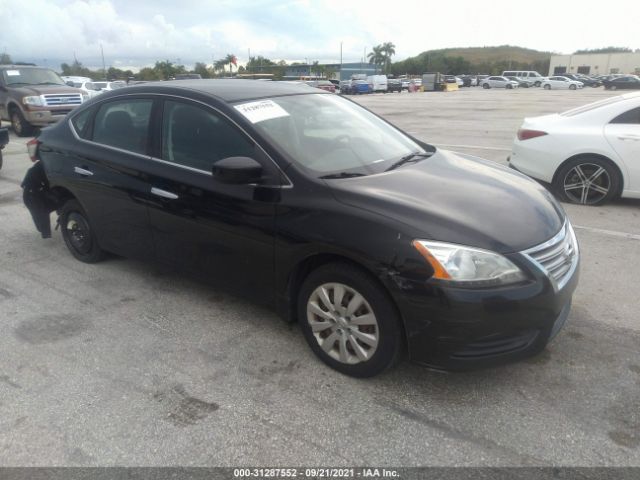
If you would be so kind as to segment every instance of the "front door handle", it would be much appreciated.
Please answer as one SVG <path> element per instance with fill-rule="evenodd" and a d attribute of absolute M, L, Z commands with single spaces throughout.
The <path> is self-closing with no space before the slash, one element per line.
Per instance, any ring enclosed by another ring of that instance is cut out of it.
<path fill-rule="evenodd" d="M 618 137 L 621 140 L 629 140 L 640 141 L 640 135 L 623 135 Z"/>
<path fill-rule="evenodd" d="M 174 200 L 179 198 L 179 196 L 171 192 L 170 192 L 154 187 L 151 188 L 151 193 L 160 197 Z"/>
<path fill-rule="evenodd" d="M 94 173 L 89 170 L 77 166 L 75 167 L 74 168 L 74 172 L 83 176 L 92 176 L 93 174 Z"/>

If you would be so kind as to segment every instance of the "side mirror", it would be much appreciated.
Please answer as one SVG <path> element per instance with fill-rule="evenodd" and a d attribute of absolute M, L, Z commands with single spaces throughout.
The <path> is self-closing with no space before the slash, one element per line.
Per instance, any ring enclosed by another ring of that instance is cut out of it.
<path fill-rule="evenodd" d="M 263 170 L 261 165 L 257 161 L 252 158 L 246 157 L 229 157 L 220 160 L 214 163 L 212 169 L 213 178 L 221 183 L 230 184 L 247 184 L 256 183 L 261 180 Z"/>

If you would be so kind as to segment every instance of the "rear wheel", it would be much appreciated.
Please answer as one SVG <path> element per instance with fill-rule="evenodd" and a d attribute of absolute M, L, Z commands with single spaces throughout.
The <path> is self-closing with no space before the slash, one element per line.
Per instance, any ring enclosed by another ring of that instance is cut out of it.
<path fill-rule="evenodd" d="M 17 136 L 21 137 L 25 137 L 30 136 L 33 132 L 33 126 L 27 122 L 22 114 L 19 109 L 14 107 L 11 113 L 10 119 L 11 121 L 12 127 Z"/>
<path fill-rule="evenodd" d="M 341 373 L 356 377 L 369 377 L 379 374 L 394 365 L 399 360 L 403 344 L 403 335 L 399 317 L 386 292 L 364 271 L 345 263 L 331 263 L 318 268 L 305 279 L 298 298 L 298 318 L 307 341 L 314 353 L 325 363 Z"/>
<path fill-rule="evenodd" d="M 104 252 L 100 247 L 87 215 L 81 205 L 75 200 L 68 200 L 63 206 L 60 211 L 59 221 L 64 241 L 71 254 L 77 259 L 85 263 L 94 263 L 98 262 L 104 258 Z"/>
<path fill-rule="evenodd" d="M 540 87 L 541 83 L 540 81 L 536 81 L 534 85 L 537 87 Z"/>
<path fill-rule="evenodd" d="M 598 206 L 608 202 L 619 192 L 622 180 L 618 171 L 612 163 L 601 158 L 585 156 L 565 163 L 558 172 L 554 181 L 554 189 L 563 201 L 578 204 Z"/>
<path fill-rule="evenodd" d="M 617 86 L 616 85 L 612 85 L 608 88 L 611 90 L 616 90 L 617 88 Z"/>

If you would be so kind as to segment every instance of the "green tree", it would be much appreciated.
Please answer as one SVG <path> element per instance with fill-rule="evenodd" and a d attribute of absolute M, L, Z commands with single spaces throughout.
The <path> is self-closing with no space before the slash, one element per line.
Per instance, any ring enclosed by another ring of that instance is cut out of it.
<path fill-rule="evenodd" d="M 395 49 L 395 45 L 391 42 L 384 42 L 381 49 L 384 55 L 384 62 L 385 72 L 388 73 L 391 62 L 391 57 L 396 53 Z"/>
<path fill-rule="evenodd" d="M 210 78 L 211 76 L 206 64 L 201 62 L 196 62 L 194 66 L 193 73 L 199 74 L 202 78 Z"/>
<path fill-rule="evenodd" d="M 383 45 L 378 45 L 373 47 L 372 51 L 367 54 L 367 56 L 369 59 L 369 63 L 376 66 L 376 72 L 378 66 L 384 65 L 386 59 L 385 54 L 383 50 Z"/>
<path fill-rule="evenodd" d="M 155 68 L 145 67 L 140 70 L 136 76 L 137 79 L 150 81 L 159 80 L 163 79 L 160 74 Z"/>
<path fill-rule="evenodd" d="M 227 64 L 227 60 L 225 59 L 221 59 L 217 61 L 216 61 L 213 66 L 214 72 L 218 72 L 223 74 L 226 66 Z"/>
<path fill-rule="evenodd" d="M 231 66 L 235 65 L 237 68 L 237 57 L 233 54 L 227 54 L 225 58 L 226 63 L 229 65 L 230 74 L 231 73 L 233 72 L 233 67 Z"/>

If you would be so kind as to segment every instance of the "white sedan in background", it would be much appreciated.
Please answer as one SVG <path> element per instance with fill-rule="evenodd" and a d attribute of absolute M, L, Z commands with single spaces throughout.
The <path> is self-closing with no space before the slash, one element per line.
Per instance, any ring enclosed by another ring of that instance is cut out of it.
<path fill-rule="evenodd" d="M 100 89 L 102 91 L 110 91 L 118 88 L 122 88 L 127 86 L 127 85 L 125 81 L 114 81 L 110 82 L 104 81 L 95 81 L 97 82 L 93 82 L 93 85 Z"/>
<path fill-rule="evenodd" d="M 521 172 L 541 181 L 551 184 L 555 192 L 563 201 L 589 205 L 601 205 L 616 197 L 640 198 L 640 91 L 629 94 L 613 97 L 558 114 L 525 119 L 514 141 L 510 158 L 510 166 Z"/>
<path fill-rule="evenodd" d="M 503 76 L 490 76 L 487 78 L 482 80 L 480 84 L 483 88 L 487 89 L 492 88 L 504 88 L 509 89 L 518 88 L 519 84 L 517 81 L 513 81 Z"/>
<path fill-rule="evenodd" d="M 579 81 L 572 80 L 566 77 L 562 76 L 554 76 L 542 82 L 541 86 L 546 90 L 555 89 L 568 89 L 573 90 L 580 89 L 584 87 L 584 83 Z"/>
<path fill-rule="evenodd" d="M 82 82 L 73 82 L 73 86 L 79 89 L 88 94 L 88 98 L 92 98 L 102 93 L 100 89 L 93 82 L 89 81 L 84 81 Z"/>

